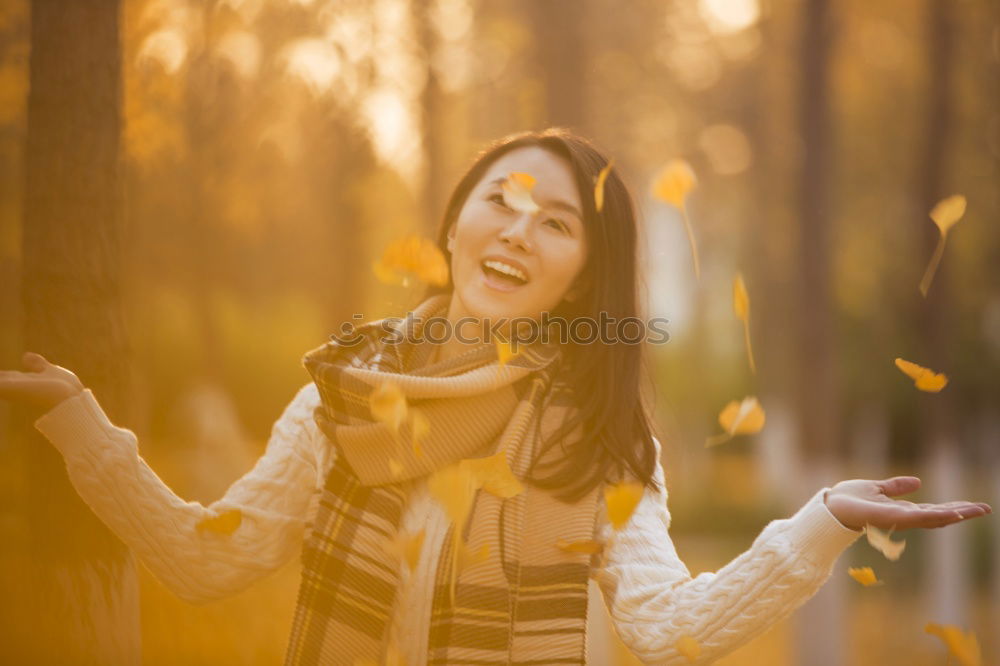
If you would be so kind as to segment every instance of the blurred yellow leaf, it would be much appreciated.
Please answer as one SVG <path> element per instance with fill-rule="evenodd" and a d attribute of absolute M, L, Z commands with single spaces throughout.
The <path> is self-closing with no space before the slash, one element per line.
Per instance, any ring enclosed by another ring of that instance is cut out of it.
<path fill-rule="evenodd" d="M 432 241 L 417 235 L 411 235 L 390 243 L 385 250 L 381 258 L 373 263 L 373 270 L 377 278 L 383 283 L 393 285 L 408 285 L 410 275 L 423 282 L 437 286 L 445 286 L 448 281 L 448 265 L 441 251 Z"/>
<path fill-rule="evenodd" d="M 385 542 L 384 547 L 385 551 L 391 556 L 405 563 L 411 571 L 415 570 L 421 551 L 425 536 L 425 530 L 422 529 L 416 533 L 412 534 L 403 532 L 399 533 L 392 539 Z"/>
<path fill-rule="evenodd" d="M 421 410 L 414 408 L 409 410 L 411 427 L 411 440 L 413 453 L 418 458 L 423 457 L 423 450 L 420 443 L 429 433 L 430 429 L 430 422 Z"/>
<path fill-rule="evenodd" d="M 865 530 L 869 544 L 884 555 L 889 561 L 897 561 L 900 557 L 905 548 L 906 543 L 905 539 L 895 543 L 891 538 L 892 529 L 885 533 L 866 523 Z"/>
<path fill-rule="evenodd" d="M 966 198 L 962 195 L 956 194 L 939 201 L 930 212 L 930 216 L 938 227 L 942 235 L 946 235 L 952 226 L 954 226 L 963 216 L 966 210 L 967 204 Z"/>
<path fill-rule="evenodd" d="M 494 455 L 485 458 L 471 459 L 466 460 L 475 478 L 476 487 L 481 487 L 487 491 L 502 498 L 512 497 L 522 492 L 525 488 L 514 475 L 507 462 L 505 451 L 500 451 Z"/>
<path fill-rule="evenodd" d="M 931 370 L 900 358 L 895 358 L 895 365 L 905 374 L 914 380 L 915 386 L 920 390 L 927 392 L 939 392 L 947 385 L 948 381 L 947 376 L 941 373 L 936 373 Z"/>
<path fill-rule="evenodd" d="M 539 211 L 539 207 L 532 197 L 531 192 L 536 182 L 535 178 L 528 173 L 511 172 L 501 186 L 506 205 L 517 212 L 533 214 Z"/>
<path fill-rule="evenodd" d="M 464 524 L 472 505 L 478 485 L 477 478 L 468 462 L 464 460 L 444 467 L 431 474 L 428 479 L 428 486 L 431 496 L 439 502 L 450 519 L 456 524 L 456 528 L 460 530 Z"/>
<path fill-rule="evenodd" d="M 697 184 L 696 176 L 688 163 L 679 159 L 675 159 L 662 168 L 654 178 L 652 189 L 653 196 L 674 206 L 680 210 L 685 229 L 689 242 L 696 278 L 700 280 L 700 264 L 697 250 L 697 246 L 692 227 L 686 211 L 685 200 L 686 196 Z"/>
<path fill-rule="evenodd" d="M 701 653 L 701 648 L 697 640 L 689 636 L 682 636 L 675 644 L 678 653 L 687 658 L 689 662 L 694 663 Z"/>
<path fill-rule="evenodd" d="M 606 180 L 614 164 L 614 158 L 612 158 L 600 172 L 596 180 L 594 192 L 595 207 L 598 212 L 602 211 L 604 202 L 604 188 Z"/>
<path fill-rule="evenodd" d="M 398 433 L 399 427 L 406 417 L 408 407 L 404 394 L 397 384 L 388 381 L 381 384 L 372 391 L 369 398 L 369 405 L 373 418 L 389 427 L 394 433 Z"/>
<path fill-rule="evenodd" d="M 680 208 L 684 206 L 686 195 L 697 185 L 697 179 L 693 170 L 686 161 L 679 159 L 674 159 L 661 169 L 655 177 L 653 184 L 653 194 L 656 198 Z"/>
<path fill-rule="evenodd" d="M 600 553 L 603 549 L 603 544 L 593 540 L 570 542 L 560 539 L 555 542 L 556 547 L 564 551 L 577 553 L 592 554 Z"/>
<path fill-rule="evenodd" d="M 621 529 L 628 521 L 643 496 L 643 485 L 638 482 L 623 482 L 606 486 L 604 492 L 609 520 L 615 530 Z"/>
<path fill-rule="evenodd" d="M 495 343 L 497 349 L 498 361 L 499 366 L 503 366 L 512 358 L 521 353 L 521 349 L 514 350 L 513 343 L 503 340 L 498 336 Z"/>
<path fill-rule="evenodd" d="M 966 198 L 962 195 L 953 195 L 938 202 L 930 212 L 930 216 L 940 230 L 940 237 L 920 283 L 919 288 L 922 295 L 926 296 L 940 262 L 942 258 L 948 232 L 962 217 L 966 210 Z"/>
<path fill-rule="evenodd" d="M 201 520 L 196 524 L 196 528 L 200 530 L 213 532 L 225 535 L 231 535 L 240 525 L 242 521 L 242 512 L 238 509 L 231 509 L 212 517 Z"/>
<path fill-rule="evenodd" d="M 381 260 L 376 260 L 372 265 L 374 274 L 378 280 L 384 284 L 399 286 L 399 285 L 408 286 L 409 282 L 405 276 L 398 273 L 390 267 L 384 264 Z"/>
<path fill-rule="evenodd" d="M 754 434 L 760 431 L 765 425 L 765 412 L 755 397 L 749 396 L 740 401 L 730 401 L 719 414 L 718 421 L 725 432 L 707 439 L 705 446 L 710 447 L 727 441 L 732 437 L 738 435 Z"/>
<path fill-rule="evenodd" d="M 941 625 L 934 623 L 927 623 L 924 630 L 927 633 L 938 636 L 946 645 L 950 654 L 958 660 L 960 666 L 982 666 L 982 655 L 980 646 L 974 632 L 965 633 L 959 628 L 953 625 Z"/>
<path fill-rule="evenodd" d="M 883 585 L 883 581 L 879 581 L 876 576 L 871 567 L 861 567 L 859 568 L 849 568 L 848 571 L 849 575 L 858 582 L 865 586 Z"/>
<path fill-rule="evenodd" d="M 752 373 L 756 372 L 750 337 L 749 325 L 750 303 L 748 293 L 742 275 L 738 273 L 734 279 L 733 288 L 733 304 L 734 312 L 739 319 L 743 322 L 745 342 L 749 363 Z"/>
<path fill-rule="evenodd" d="M 455 570 L 457 574 L 469 568 L 484 562 L 488 559 L 490 550 L 489 544 L 482 544 L 480 548 L 473 552 L 463 541 L 458 541 L 458 546 Z"/>

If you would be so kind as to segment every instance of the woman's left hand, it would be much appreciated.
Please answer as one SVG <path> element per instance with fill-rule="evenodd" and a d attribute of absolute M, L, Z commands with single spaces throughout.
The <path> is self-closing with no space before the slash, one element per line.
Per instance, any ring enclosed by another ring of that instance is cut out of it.
<path fill-rule="evenodd" d="M 868 480 L 856 479 L 839 482 L 828 491 L 824 500 L 831 513 L 846 527 L 860 531 L 867 524 L 880 529 L 893 528 L 897 531 L 913 528 L 934 528 L 992 513 L 991 507 L 984 502 L 955 501 L 938 504 L 928 503 L 917 504 L 909 501 L 892 499 L 893 496 L 911 493 L 919 489 L 921 482 L 917 476 L 898 476 L 883 480 Z"/>

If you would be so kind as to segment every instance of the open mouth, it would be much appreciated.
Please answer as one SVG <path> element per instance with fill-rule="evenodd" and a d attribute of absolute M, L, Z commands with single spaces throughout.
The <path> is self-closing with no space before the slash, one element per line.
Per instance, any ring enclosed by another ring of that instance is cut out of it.
<path fill-rule="evenodd" d="M 526 275 L 518 269 L 501 262 L 493 260 L 486 260 L 481 263 L 481 268 L 488 284 L 493 287 L 503 290 L 510 290 L 524 285 L 529 281 Z"/>

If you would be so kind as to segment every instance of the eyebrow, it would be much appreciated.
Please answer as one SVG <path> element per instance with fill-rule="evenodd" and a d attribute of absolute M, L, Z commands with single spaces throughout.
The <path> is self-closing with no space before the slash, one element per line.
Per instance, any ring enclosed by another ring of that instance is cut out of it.
<path fill-rule="evenodd" d="M 579 210 L 575 206 L 561 200 L 556 200 L 548 203 L 547 206 L 553 208 L 567 212 L 577 217 L 577 219 L 582 221 L 583 217 Z M 500 177 L 490 182 L 489 185 L 501 185 L 508 179 L 505 177 Z"/>

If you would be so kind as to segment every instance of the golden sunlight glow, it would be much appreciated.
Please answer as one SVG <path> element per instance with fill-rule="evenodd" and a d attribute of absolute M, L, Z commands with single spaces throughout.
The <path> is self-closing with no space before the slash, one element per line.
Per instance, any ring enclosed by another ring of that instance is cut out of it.
<path fill-rule="evenodd" d="M 700 133 L 698 139 L 699 145 L 706 155 L 714 171 L 721 175 L 734 175 L 746 171 L 752 163 L 752 151 L 749 141 L 744 133 L 737 127 L 726 124 L 716 124 L 705 128 Z"/>
<path fill-rule="evenodd" d="M 760 8 L 758 0 L 699 0 L 699 9 L 712 31 L 718 33 L 727 33 L 740 31 L 753 25 L 760 19 Z"/>
<path fill-rule="evenodd" d="M 144 41 L 137 55 L 137 62 L 144 64 L 150 62 L 158 63 L 167 73 L 174 74 L 183 64 L 187 54 L 187 43 L 184 36 L 179 29 L 167 28 L 150 34 Z"/>
<path fill-rule="evenodd" d="M 304 83 L 313 92 L 318 95 L 329 91 L 341 69 L 338 53 L 330 43 L 320 39 L 300 39 L 289 45 L 283 52 L 282 58 L 287 72 Z"/>
<path fill-rule="evenodd" d="M 260 60 L 260 48 L 259 41 L 253 33 L 246 31 L 232 31 L 222 37 L 216 51 L 219 57 L 229 62 L 242 79 L 248 79 L 255 78 L 259 68 Z"/>
<path fill-rule="evenodd" d="M 390 88 L 383 88 L 372 92 L 365 98 L 363 105 L 364 119 L 376 153 L 381 160 L 392 165 L 409 180 L 417 177 L 416 172 L 422 164 L 420 129 L 417 125 L 417 116 L 410 112 L 407 102 L 397 90 Z"/>
<path fill-rule="evenodd" d="M 241 17 L 246 25 L 250 25 L 263 7 L 264 0 L 219 0 L 217 7 L 218 11 L 228 6 Z"/>

